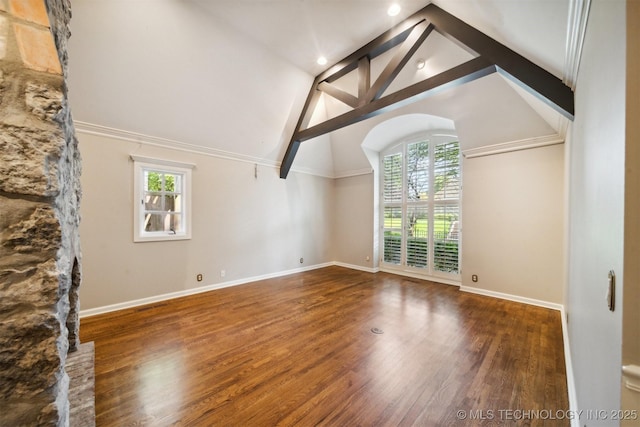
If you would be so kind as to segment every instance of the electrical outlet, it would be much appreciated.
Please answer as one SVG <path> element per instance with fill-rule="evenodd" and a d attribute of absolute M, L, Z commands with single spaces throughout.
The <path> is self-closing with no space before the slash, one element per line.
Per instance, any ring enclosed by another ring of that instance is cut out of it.
<path fill-rule="evenodd" d="M 223 278 L 226 276 L 226 272 L 223 268 L 223 270 L 220 270 L 220 277 Z"/>
<path fill-rule="evenodd" d="M 196 278 L 198 282 L 199 282 L 203 280 L 203 275 L 201 274 L 197 274 Z"/>
<path fill-rule="evenodd" d="M 301 257 L 299 261 L 301 264 L 304 263 L 304 258 Z"/>
<path fill-rule="evenodd" d="M 366 256 L 365 260 L 368 262 L 370 261 L 370 256 Z"/>
<path fill-rule="evenodd" d="M 478 276 L 474 274 L 473 276 L 472 274 L 472 281 L 474 282 L 478 282 Z"/>

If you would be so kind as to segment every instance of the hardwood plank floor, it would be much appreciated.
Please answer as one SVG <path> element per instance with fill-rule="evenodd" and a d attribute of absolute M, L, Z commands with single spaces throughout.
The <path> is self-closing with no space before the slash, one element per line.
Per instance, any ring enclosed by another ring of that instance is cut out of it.
<path fill-rule="evenodd" d="M 387 426 L 468 426 L 487 425 L 568 426 L 570 421 L 554 415 L 568 407 L 560 312 L 462 292 L 458 288 L 384 273 L 370 274 L 336 266 L 81 319 L 81 342 L 95 341 L 96 417 L 97 426 L 272 426 L 276 425 Z M 382 329 L 382 334 L 372 333 L 372 328 Z"/>

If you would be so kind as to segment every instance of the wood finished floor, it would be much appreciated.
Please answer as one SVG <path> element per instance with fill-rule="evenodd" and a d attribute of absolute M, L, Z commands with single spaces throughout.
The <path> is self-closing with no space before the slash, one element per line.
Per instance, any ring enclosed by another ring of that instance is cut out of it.
<path fill-rule="evenodd" d="M 316 426 L 475 426 L 479 425 L 568 426 L 568 420 L 523 419 L 516 410 L 568 410 L 568 403 L 560 315 L 557 311 L 465 293 L 454 287 L 382 273 L 371 274 L 338 267 L 331 267 L 81 319 L 81 342 L 95 341 L 96 417 L 97 426 Z M 384 334 L 372 334 L 371 328 L 383 329 Z M 466 420 L 459 419 L 458 411 L 465 411 Z"/>

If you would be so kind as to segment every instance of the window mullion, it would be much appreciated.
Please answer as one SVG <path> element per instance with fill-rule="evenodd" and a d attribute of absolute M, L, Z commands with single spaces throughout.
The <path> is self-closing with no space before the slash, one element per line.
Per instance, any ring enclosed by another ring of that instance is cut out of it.
<path fill-rule="evenodd" d="M 402 149 L 402 157 L 403 161 L 402 164 L 402 207 L 401 211 L 402 219 L 401 248 L 401 266 L 407 266 L 407 218 L 407 205 L 408 201 L 407 180 L 407 144 L 403 144 Z"/>
<path fill-rule="evenodd" d="M 166 196 L 165 198 L 166 192 L 166 174 L 162 172 L 161 177 L 161 182 L 160 195 L 159 195 L 161 203 L 160 202 L 161 211 L 165 212 L 166 210 L 165 202 Z"/>
<path fill-rule="evenodd" d="M 435 246 L 434 241 L 435 231 L 435 225 L 434 204 L 435 196 L 434 192 L 435 186 L 435 143 L 430 140 L 429 149 L 429 183 L 428 206 L 428 221 L 429 225 L 428 232 L 428 274 L 433 274 L 434 270 L 434 254 Z"/>
<path fill-rule="evenodd" d="M 381 164 L 383 169 L 382 180 L 382 216 L 387 218 L 380 230 L 385 234 L 381 261 L 412 269 L 419 270 L 428 275 L 457 273 L 459 256 L 452 253 L 453 247 L 459 248 L 459 222 L 461 205 L 460 190 L 453 191 L 454 181 L 459 187 L 460 175 L 460 161 L 452 158 L 452 149 L 459 153 L 459 148 L 455 139 L 451 146 L 442 146 L 441 139 L 439 135 L 434 138 L 414 139 L 406 141 L 383 153 Z M 401 185 L 397 188 L 397 172 L 401 172 Z M 400 239 L 392 237 L 397 235 L 400 230 Z M 388 248 L 390 257 L 385 256 Z M 393 193 L 400 197 L 393 198 Z"/>

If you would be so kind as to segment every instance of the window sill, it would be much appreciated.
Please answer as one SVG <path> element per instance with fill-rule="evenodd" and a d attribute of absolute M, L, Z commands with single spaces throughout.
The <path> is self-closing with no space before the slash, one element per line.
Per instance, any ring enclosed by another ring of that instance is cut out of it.
<path fill-rule="evenodd" d="M 190 240 L 192 235 L 186 234 L 157 234 L 159 235 L 137 236 L 134 239 L 134 243 L 154 242 L 163 241 L 186 240 Z"/>

